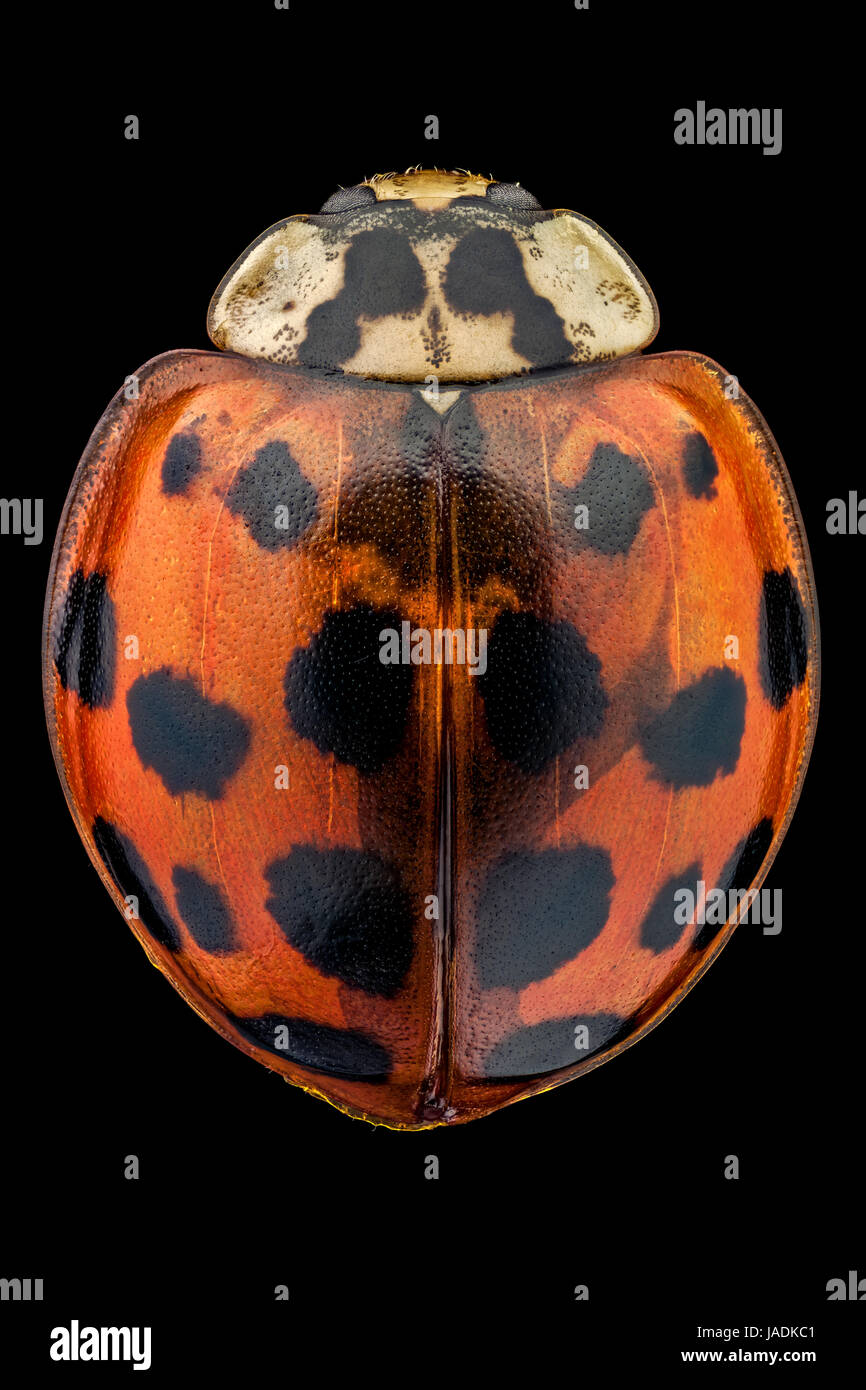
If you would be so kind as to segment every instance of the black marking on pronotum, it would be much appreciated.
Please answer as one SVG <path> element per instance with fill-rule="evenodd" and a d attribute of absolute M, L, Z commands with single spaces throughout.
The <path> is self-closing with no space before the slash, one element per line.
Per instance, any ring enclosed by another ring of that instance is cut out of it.
<path fill-rule="evenodd" d="M 412 903 L 396 872 L 375 853 L 341 848 L 321 851 L 310 846 L 296 845 L 285 858 L 274 861 L 264 870 L 272 893 L 265 905 L 280 926 L 287 940 L 322 973 L 373 995 L 390 998 L 400 991 L 414 956 Z"/>
<path fill-rule="evenodd" d="M 578 739 L 594 736 L 602 726 L 607 700 L 601 677 L 601 664 L 580 633 L 568 621 L 546 621 L 531 613 L 506 611 L 497 617 L 489 638 L 487 669 L 476 681 L 484 702 L 488 734 L 497 752 L 529 774 L 537 774 Z"/>
<path fill-rule="evenodd" d="M 683 471 L 684 479 L 687 490 L 695 498 L 711 499 L 716 496 L 715 480 L 719 471 L 715 455 L 704 435 L 699 432 L 691 432 L 685 441 Z"/>
<path fill-rule="evenodd" d="M 701 866 L 695 861 L 680 873 L 673 876 L 659 889 L 640 927 L 640 945 L 657 954 L 667 950 L 679 940 L 685 929 L 685 923 L 678 923 L 675 919 L 676 903 L 675 894 L 689 884 L 696 883 L 701 879 Z"/>
<path fill-rule="evenodd" d="M 668 707 L 649 722 L 640 733 L 640 744 L 645 757 L 652 764 L 657 777 L 677 788 L 709 785 L 719 773 L 729 775 L 737 766 L 745 723 L 746 689 L 744 680 L 728 667 L 709 669 L 694 683 L 677 691 Z"/>
<path fill-rule="evenodd" d="M 142 925 L 157 942 L 171 951 L 178 951 L 182 945 L 179 931 L 145 863 L 132 842 L 120 833 L 115 826 L 101 817 L 97 817 L 92 826 L 94 844 L 113 881 L 123 897 L 134 896 L 138 901 L 138 918 Z"/>
<path fill-rule="evenodd" d="M 249 748 L 250 734 L 248 723 L 230 704 L 215 702 L 201 695 L 195 683 L 189 678 L 176 676 L 166 667 L 138 678 L 127 692 L 127 706 L 134 747 L 144 766 L 155 770 L 171 795 L 196 791 L 211 799 L 221 798 L 226 783 L 239 768 Z"/>
<path fill-rule="evenodd" d="M 805 612 L 790 567 L 778 572 L 769 569 L 764 575 L 759 614 L 760 644 L 760 674 L 764 692 L 776 709 L 782 709 L 795 688 L 802 684 L 807 673 L 808 655 Z"/>
<path fill-rule="evenodd" d="M 596 445 L 583 478 L 571 488 L 557 486 L 564 525 L 571 541 L 577 547 L 588 547 L 605 555 L 627 554 L 637 536 L 644 517 L 654 504 L 654 493 L 647 468 L 640 460 L 622 451 L 617 445 L 607 442 Z M 575 526 L 575 509 L 579 504 L 587 507 L 587 525 L 581 528 Z"/>
<path fill-rule="evenodd" d="M 227 1014 L 228 1019 L 248 1041 L 269 1051 L 279 1058 L 339 1078 L 375 1084 L 387 1081 L 392 1065 L 390 1053 L 382 1044 L 363 1032 L 314 1023 L 306 1019 L 272 1013 L 250 1018 Z"/>
<path fill-rule="evenodd" d="M 773 822 L 765 817 L 758 822 L 736 848 L 720 874 L 718 888 L 727 895 L 732 888 L 738 892 L 747 891 L 757 876 L 771 846 L 773 838 Z M 703 922 L 696 934 L 694 941 L 695 948 L 703 949 L 711 943 L 724 927 L 725 922 Z"/>
<path fill-rule="evenodd" d="M 82 702 L 92 708 L 109 706 L 113 698 L 116 660 L 116 624 L 114 604 L 107 590 L 107 574 L 95 571 L 86 577 L 81 569 L 76 569 L 71 577 L 55 628 L 54 661 L 61 684 L 77 693 Z"/>
<path fill-rule="evenodd" d="M 505 229 L 476 227 L 461 237 L 452 253 L 445 271 L 443 290 L 448 303 L 455 312 L 471 316 L 513 314 L 512 349 L 538 368 L 561 364 L 571 357 L 574 348 L 565 335 L 563 322 L 550 300 L 537 293 L 529 283 L 520 250 L 511 233 Z"/>
<path fill-rule="evenodd" d="M 316 515 L 316 490 L 303 473 L 284 440 L 274 440 L 258 449 L 252 461 L 238 473 L 226 496 L 226 505 L 233 514 L 241 517 L 255 542 L 264 549 L 272 551 L 295 544 Z M 285 507 L 285 518 L 277 509 Z"/>
<path fill-rule="evenodd" d="M 237 948 L 236 930 L 231 914 L 219 885 L 208 882 L 198 871 L 177 864 L 171 873 L 179 913 L 197 945 L 213 954 L 224 954 Z"/>
<path fill-rule="evenodd" d="M 579 844 L 575 849 L 508 853 L 495 862 L 488 872 L 479 903 L 476 966 L 481 986 L 519 988 L 547 977 L 567 961 L 573 959 L 599 936 L 607 920 L 614 880 L 610 856 L 604 849 Z"/>
<path fill-rule="evenodd" d="M 298 349 L 298 363 L 311 367 L 327 367 L 345 363 L 356 354 L 361 344 L 360 318 L 378 319 L 386 316 L 418 313 L 427 296 L 423 269 L 406 236 L 389 226 L 358 232 L 345 252 L 342 287 L 334 298 L 317 306 L 308 316 L 306 337 Z"/>
<path fill-rule="evenodd" d="M 188 432 L 175 434 L 170 440 L 162 463 L 161 478 L 163 492 L 169 496 L 183 495 L 187 492 L 193 480 L 201 470 L 201 441 L 195 433 Z"/>
<path fill-rule="evenodd" d="M 400 630 L 401 615 L 360 602 L 347 610 L 329 610 L 318 633 L 313 636 L 307 648 L 295 652 L 287 665 L 284 681 L 286 708 L 297 735 L 310 740 L 321 750 L 367 774 L 377 772 L 401 745 L 406 728 L 414 667 L 405 665 L 384 665 L 380 660 L 380 631 L 389 628 Z"/>
<path fill-rule="evenodd" d="M 500 1080 L 544 1074 L 576 1065 L 623 1040 L 631 1031 L 630 1021 L 616 1014 L 600 1013 L 554 1019 L 520 1028 L 504 1036 L 488 1053 L 484 1066 L 485 1077 Z M 579 1037 L 577 1030 L 586 1027 L 588 1046 L 584 1048 L 575 1047 Z"/>

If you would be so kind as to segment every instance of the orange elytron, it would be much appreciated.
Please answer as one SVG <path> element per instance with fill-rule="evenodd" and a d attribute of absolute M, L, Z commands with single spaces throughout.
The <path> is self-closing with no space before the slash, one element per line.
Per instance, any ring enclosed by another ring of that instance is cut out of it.
<path fill-rule="evenodd" d="M 223 352 L 174 351 L 148 362 L 114 399 L 96 429 L 75 476 L 55 546 L 46 609 L 44 672 L 48 728 L 69 804 L 90 858 L 148 954 L 197 1012 L 250 1056 L 350 1113 L 401 1129 L 464 1121 L 570 1079 L 623 1050 L 665 1016 L 722 948 L 740 914 L 736 892 L 759 887 L 790 821 L 812 745 L 818 700 L 817 612 L 808 552 L 791 482 L 763 420 L 733 379 L 697 353 L 638 355 L 657 330 L 656 303 L 638 270 L 596 225 L 568 211 L 544 212 L 522 187 L 423 170 L 339 191 L 316 216 L 290 218 L 259 238 L 227 275 L 210 306 L 209 333 Z"/>

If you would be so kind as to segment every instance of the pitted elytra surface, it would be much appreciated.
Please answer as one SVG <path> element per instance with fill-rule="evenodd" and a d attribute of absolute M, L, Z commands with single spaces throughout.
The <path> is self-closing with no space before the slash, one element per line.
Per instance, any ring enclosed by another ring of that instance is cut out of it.
<path fill-rule="evenodd" d="M 116 902 L 163 971 L 214 1026 L 261 1062 L 355 1114 L 401 1128 L 467 1120 L 588 1070 L 634 1042 L 679 1000 L 727 938 L 735 921 L 682 920 L 673 912 L 679 888 L 747 889 L 760 883 L 790 819 L 808 758 L 817 710 L 817 626 L 809 562 L 788 477 L 748 398 L 727 399 L 722 370 L 694 353 L 623 358 L 655 331 L 655 305 L 641 275 L 598 228 L 573 214 L 542 212 L 523 189 L 429 171 L 345 189 L 314 216 L 277 224 L 233 267 L 213 302 L 210 329 L 230 354 L 168 353 L 141 370 L 138 401 L 115 398 L 82 460 L 54 555 L 45 633 L 45 698 L 55 755 L 82 836 Z M 453 369 L 454 389 L 412 386 L 432 355 Z"/>

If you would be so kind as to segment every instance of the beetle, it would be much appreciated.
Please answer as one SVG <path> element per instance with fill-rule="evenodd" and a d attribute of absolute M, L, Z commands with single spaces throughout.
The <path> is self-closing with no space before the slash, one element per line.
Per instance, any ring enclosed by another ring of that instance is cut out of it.
<path fill-rule="evenodd" d="M 594 222 L 567 210 L 546 211 L 519 185 L 421 168 L 339 190 L 317 214 L 289 217 L 261 235 L 229 270 L 210 303 L 208 332 L 219 351 L 172 350 L 141 367 L 109 404 L 80 461 L 59 526 L 46 598 L 43 665 L 48 730 L 65 794 L 86 850 L 149 957 L 200 1015 L 253 1058 L 352 1115 L 401 1130 L 464 1122 L 573 1078 L 625 1050 L 665 1016 L 719 953 L 769 868 L 794 811 L 814 738 L 819 686 L 818 614 L 806 538 L 791 481 L 766 423 L 734 378 L 697 352 L 641 353 L 657 332 L 657 303 L 636 265 Z"/>

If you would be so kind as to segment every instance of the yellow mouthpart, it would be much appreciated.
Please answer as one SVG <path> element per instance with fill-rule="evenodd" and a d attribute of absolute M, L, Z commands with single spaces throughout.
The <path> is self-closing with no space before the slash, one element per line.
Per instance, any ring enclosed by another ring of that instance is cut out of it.
<path fill-rule="evenodd" d="M 484 196 L 487 187 L 493 180 L 463 170 L 449 171 L 444 170 L 413 168 L 402 174 L 390 173 L 376 176 L 366 182 L 372 187 L 378 200 L 425 199 L 436 199 L 445 202 L 456 197 L 469 196 Z"/>

